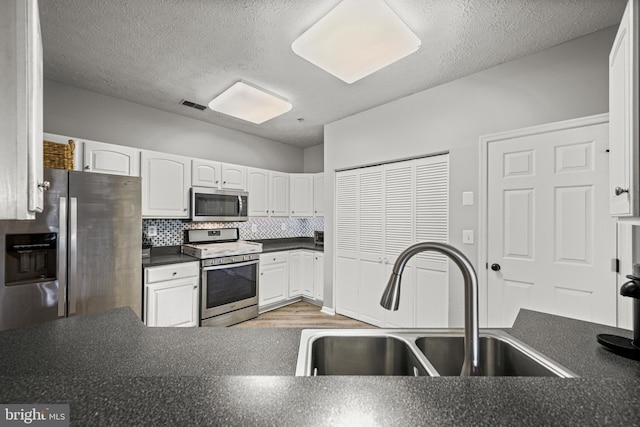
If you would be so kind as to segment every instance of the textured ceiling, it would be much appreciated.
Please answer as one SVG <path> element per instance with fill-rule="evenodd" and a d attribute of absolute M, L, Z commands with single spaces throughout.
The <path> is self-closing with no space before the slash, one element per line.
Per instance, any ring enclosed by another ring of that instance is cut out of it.
<path fill-rule="evenodd" d="M 323 125 L 362 111 L 619 23 L 627 0 L 385 0 L 423 42 L 418 52 L 350 85 L 323 71 L 293 53 L 291 43 L 310 26 L 335 6 L 338 0 L 40 0 L 44 54 L 44 78 L 301 147 L 323 143 Z M 178 104 L 183 98 L 206 106 L 212 98 L 241 78 L 287 98 L 294 106 L 290 112 L 260 125 L 252 124 L 208 110 L 199 111 Z"/>

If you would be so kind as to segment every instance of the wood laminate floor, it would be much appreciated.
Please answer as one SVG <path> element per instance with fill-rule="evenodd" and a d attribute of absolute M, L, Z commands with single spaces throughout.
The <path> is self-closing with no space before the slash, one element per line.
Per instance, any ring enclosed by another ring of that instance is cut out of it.
<path fill-rule="evenodd" d="M 362 322 L 337 314 L 332 316 L 321 312 L 321 307 L 302 301 L 287 306 L 260 314 L 257 318 L 234 325 L 236 327 L 275 327 L 306 328 L 375 328 L 375 326 Z"/>

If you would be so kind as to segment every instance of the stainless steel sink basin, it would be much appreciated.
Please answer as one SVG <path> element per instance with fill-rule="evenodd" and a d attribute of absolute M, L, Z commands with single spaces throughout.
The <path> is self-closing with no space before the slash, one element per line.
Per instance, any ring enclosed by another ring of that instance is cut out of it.
<path fill-rule="evenodd" d="M 479 343 L 481 376 L 540 376 L 551 377 L 566 376 L 556 368 L 557 364 L 549 362 L 547 358 L 529 348 L 525 348 L 504 336 L 486 335 L 480 334 Z M 441 376 L 459 376 L 463 365 L 463 336 L 427 336 L 416 339 L 416 344 L 421 351 Z"/>
<path fill-rule="evenodd" d="M 460 376 L 463 361 L 463 331 L 446 329 L 357 329 L 353 330 L 339 329 L 302 330 L 296 373 L 297 376 L 336 375 Z M 480 348 L 481 376 L 533 376 L 576 377 L 573 373 L 530 347 L 500 330 L 480 330 Z"/>
<path fill-rule="evenodd" d="M 311 342 L 311 364 L 313 375 L 378 375 L 421 376 L 428 375 L 427 371 L 419 360 L 413 349 L 404 341 L 395 337 L 379 336 L 323 336 Z"/>

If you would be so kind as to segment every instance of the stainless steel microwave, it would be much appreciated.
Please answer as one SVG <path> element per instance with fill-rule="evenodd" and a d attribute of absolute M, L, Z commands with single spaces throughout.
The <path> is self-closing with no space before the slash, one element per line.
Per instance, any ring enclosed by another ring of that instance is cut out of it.
<path fill-rule="evenodd" d="M 202 187 L 192 187 L 191 192 L 191 221 L 223 222 L 248 221 L 247 211 L 248 207 L 248 192 L 231 190 L 224 190 Z"/>

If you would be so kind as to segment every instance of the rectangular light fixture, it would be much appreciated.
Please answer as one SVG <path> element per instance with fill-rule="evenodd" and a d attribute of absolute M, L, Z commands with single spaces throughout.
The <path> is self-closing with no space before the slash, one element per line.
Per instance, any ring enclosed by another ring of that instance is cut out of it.
<path fill-rule="evenodd" d="M 323 17 L 291 44 L 293 51 L 306 60 L 350 84 L 418 50 L 422 42 L 382 0 L 344 0 Z"/>
<path fill-rule="evenodd" d="M 292 104 L 282 98 L 254 86 L 241 81 L 238 81 L 211 101 L 208 105 L 212 110 L 247 121 L 260 124 L 285 113 L 292 109 Z"/>

